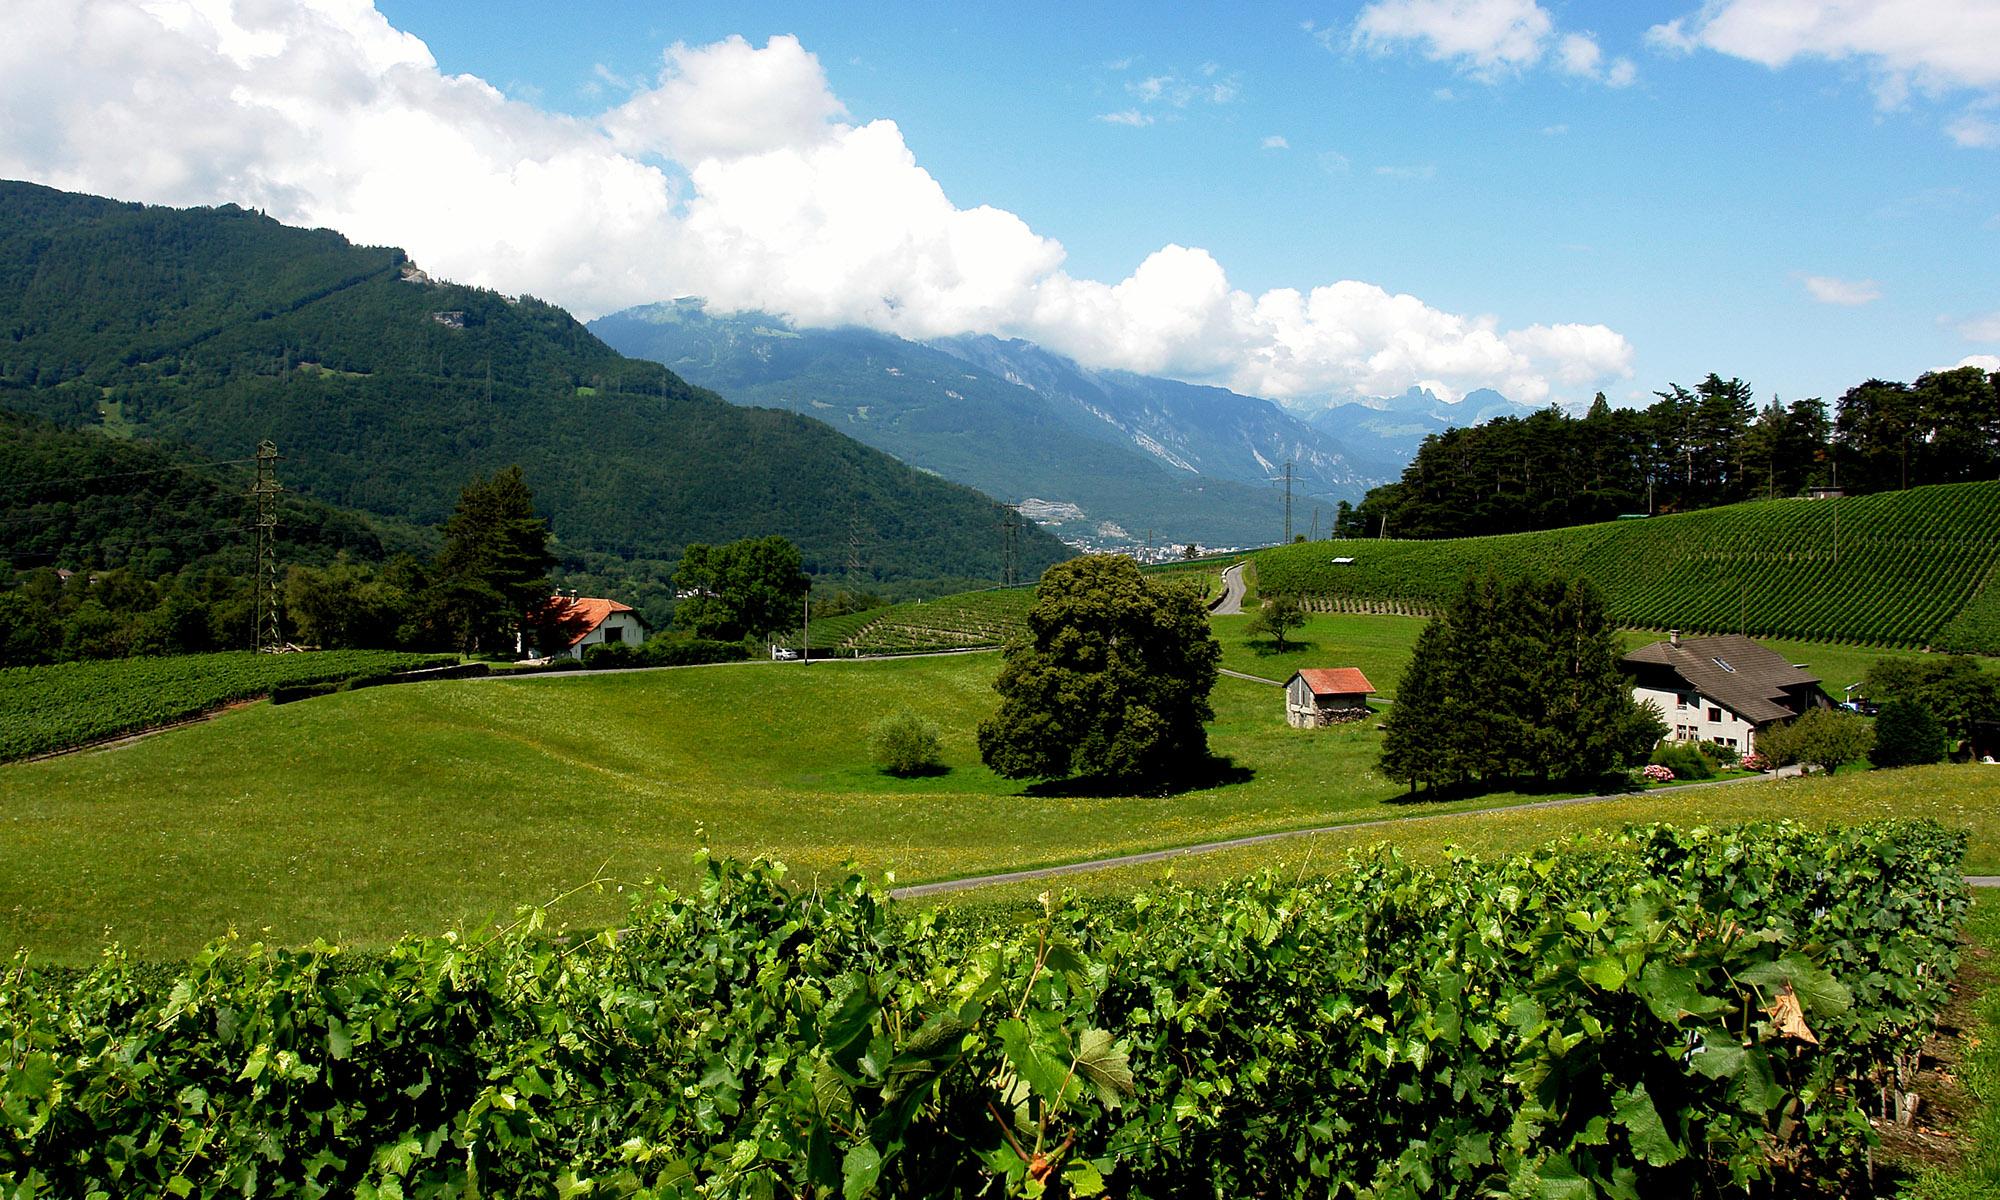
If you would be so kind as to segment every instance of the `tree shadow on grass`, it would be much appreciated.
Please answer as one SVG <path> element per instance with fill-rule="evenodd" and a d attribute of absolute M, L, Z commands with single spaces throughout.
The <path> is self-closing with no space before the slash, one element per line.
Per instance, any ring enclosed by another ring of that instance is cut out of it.
<path fill-rule="evenodd" d="M 1270 657 L 1278 655 L 1312 651 L 1317 649 L 1317 643 L 1308 640 L 1288 639 L 1281 645 L 1273 638 L 1254 638 L 1246 640 L 1245 645 L 1255 654 L 1261 657 Z"/>
<path fill-rule="evenodd" d="M 1464 801 L 1501 793 L 1549 799 L 1560 799 L 1576 797 L 1637 795 L 1646 790 L 1625 773 L 1619 772 L 1601 776 L 1581 779 L 1553 780 L 1526 778 L 1475 780 L 1453 785 L 1427 786 L 1420 791 L 1407 791 L 1387 801 L 1390 805 L 1419 806 Z"/>
<path fill-rule="evenodd" d="M 880 769 L 881 774 L 898 779 L 921 779 L 942 777 L 952 773 L 952 768 L 948 765 L 940 763 L 931 763 L 904 770 Z"/>
<path fill-rule="evenodd" d="M 1200 761 L 1157 776 L 1134 779 L 1129 777 L 1083 776 L 1034 782 L 1024 789 L 1023 795 L 1041 798 L 1119 798 L 1136 796 L 1156 798 L 1250 782 L 1256 772 L 1226 756 L 1211 755 Z"/>

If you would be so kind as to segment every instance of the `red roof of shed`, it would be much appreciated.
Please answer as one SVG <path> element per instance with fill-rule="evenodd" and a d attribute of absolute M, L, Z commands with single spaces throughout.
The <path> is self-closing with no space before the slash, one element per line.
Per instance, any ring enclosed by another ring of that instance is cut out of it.
<path fill-rule="evenodd" d="M 1332 668 L 1328 669 L 1302 669 L 1296 674 L 1306 682 L 1310 691 L 1317 695 L 1369 694 L 1373 692 L 1373 686 L 1364 674 L 1357 668 Z"/>

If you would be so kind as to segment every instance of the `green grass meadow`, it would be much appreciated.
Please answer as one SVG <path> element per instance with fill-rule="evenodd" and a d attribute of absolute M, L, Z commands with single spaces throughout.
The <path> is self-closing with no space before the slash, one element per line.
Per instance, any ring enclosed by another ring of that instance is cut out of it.
<path fill-rule="evenodd" d="M 1380 736 L 1371 722 L 1319 732 L 1288 729 L 1277 688 L 1225 677 L 1216 686 L 1210 746 L 1236 766 L 1240 779 L 1167 797 L 1044 795 L 988 772 L 977 760 L 975 725 L 993 706 L 997 653 L 886 661 L 734 664 L 659 671 L 437 682 L 340 694 L 275 708 L 265 702 L 119 747 L 0 767 L 0 945 L 73 962 L 115 939 L 143 956 L 181 956 L 229 929 L 286 943 L 325 939 L 363 945 L 495 916 L 554 897 L 601 874 L 616 882 L 682 874 L 703 839 L 720 853 L 779 855 L 806 877 L 841 871 L 847 861 L 910 883 L 1165 848 L 1241 835 L 1506 805 L 1535 797 L 1499 793 L 1451 805 L 1411 804 L 1375 768 Z M 1233 875 L 1271 861 L 1327 861 L 1348 846 L 1387 839 L 1419 849 L 1451 841 L 1501 850 L 1576 828 L 1634 820 L 1931 815 L 1976 826 L 1975 865 L 2000 870 L 2000 837 L 1983 824 L 2000 795 L 2000 769 L 1972 767 L 1648 795 L 1587 808 L 1439 819 L 1204 859 L 1183 869 Z M 1422 623 L 1405 617 L 1316 616 L 1282 654 L 1243 636 L 1244 618 L 1217 618 L 1225 666 L 1280 681 L 1299 666 L 1358 666 L 1391 694 Z M 915 780 L 886 777 L 870 762 L 870 725 L 905 708 L 940 727 L 947 773 Z M 579 926 L 613 920 L 624 909 L 611 891 L 572 898 L 561 913 Z M 1796 649 L 1797 660 L 1841 664 L 1828 678 L 1863 668 L 1871 653 L 1817 646 Z M 1131 886 L 1139 872 L 1091 876 L 1090 888 Z"/>

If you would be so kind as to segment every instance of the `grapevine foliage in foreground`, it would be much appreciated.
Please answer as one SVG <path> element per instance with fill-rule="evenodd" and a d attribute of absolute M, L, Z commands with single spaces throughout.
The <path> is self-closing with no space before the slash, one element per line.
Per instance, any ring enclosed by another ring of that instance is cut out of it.
<path fill-rule="evenodd" d="M 88 661 L 0 669 L 0 761 L 61 749 L 174 721 L 236 700 L 264 696 L 277 686 L 321 683 L 454 661 L 450 657 L 389 651 L 339 651 L 278 655 L 242 652 Z"/>
<path fill-rule="evenodd" d="M 1210 891 L 1167 887 L 1116 907 L 1050 903 L 1035 922 L 898 911 L 858 877 L 832 890 L 789 888 L 780 865 L 711 863 L 694 894 L 647 890 L 624 931 L 570 944 L 545 933 L 540 910 L 499 934 L 404 940 L 381 957 L 216 943 L 172 979 L 153 979 L 114 953 L 87 974 L 36 973 L 20 962 L 0 983 L 0 1195 L 745 1196 L 1125 1195 L 1598 1196 L 1795 1193 L 1805 1176 L 1848 1170 L 1944 999 L 1967 895 L 1958 873 L 1965 839 L 1934 824 L 1902 822 L 1820 832 L 1787 823 L 1730 830 L 1634 828 L 1608 849 L 1553 848 L 1489 864 L 1459 857 L 1426 869 L 1381 851 L 1326 879 L 1292 886 L 1269 874 Z"/>

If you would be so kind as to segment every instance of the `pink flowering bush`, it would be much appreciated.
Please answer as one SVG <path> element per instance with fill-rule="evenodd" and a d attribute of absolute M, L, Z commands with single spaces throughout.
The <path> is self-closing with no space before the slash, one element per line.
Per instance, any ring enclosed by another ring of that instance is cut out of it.
<path fill-rule="evenodd" d="M 1675 778 L 1674 772 L 1668 767 L 1658 764 L 1650 764 L 1644 768 L 1642 774 L 1647 780 L 1661 783 L 1672 782 Z"/>
<path fill-rule="evenodd" d="M 1766 757 L 1758 753 L 1752 752 L 1741 757 L 1739 765 L 1746 770 L 1759 771 L 1766 771 L 1770 769 L 1771 765 Z"/>

